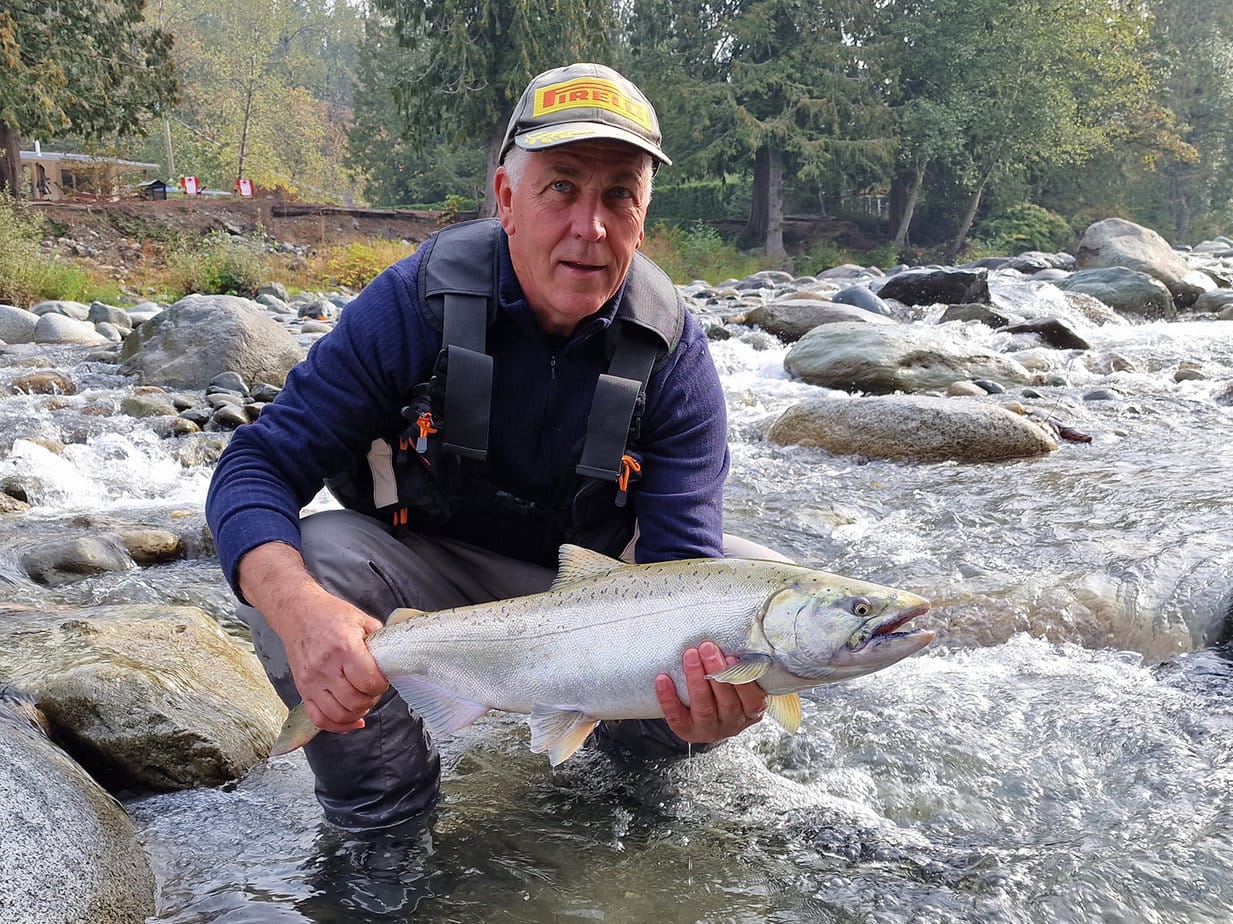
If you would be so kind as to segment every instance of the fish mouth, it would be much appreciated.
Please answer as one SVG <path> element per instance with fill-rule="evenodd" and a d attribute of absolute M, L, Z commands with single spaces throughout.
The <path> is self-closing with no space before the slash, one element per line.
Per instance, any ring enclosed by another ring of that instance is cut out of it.
<path fill-rule="evenodd" d="M 883 620 L 871 629 L 863 626 L 849 641 L 847 646 L 850 651 L 857 652 L 870 647 L 889 643 L 893 645 L 896 641 L 910 639 L 922 648 L 934 639 L 936 633 L 930 630 L 918 629 L 898 630 L 912 619 L 929 611 L 931 607 L 930 602 L 922 600 L 920 603 L 897 611 Z"/>

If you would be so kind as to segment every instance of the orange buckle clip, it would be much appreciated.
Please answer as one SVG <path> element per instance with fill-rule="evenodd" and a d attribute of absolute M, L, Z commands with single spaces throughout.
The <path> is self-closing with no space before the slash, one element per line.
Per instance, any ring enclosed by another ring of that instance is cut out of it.
<path fill-rule="evenodd" d="M 637 459 L 628 454 L 623 454 L 621 461 L 621 469 L 617 480 L 618 492 L 615 501 L 616 506 L 624 507 L 627 501 L 628 491 L 631 475 L 641 471 L 641 466 Z"/>
<path fill-rule="evenodd" d="M 430 412 L 424 412 L 419 415 L 416 422 L 419 429 L 419 436 L 416 442 L 416 451 L 421 454 L 425 453 L 427 448 L 427 438 L 429 434 L 437 433 L 439 431 L 433 425 L 432 417 Z"/>

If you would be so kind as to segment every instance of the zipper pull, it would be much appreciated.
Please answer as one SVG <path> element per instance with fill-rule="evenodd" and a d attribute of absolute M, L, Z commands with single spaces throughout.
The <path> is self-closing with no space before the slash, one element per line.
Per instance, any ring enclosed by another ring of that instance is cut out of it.
<path fill-rule="evenodd" d="M 427 451 L 427 439 L 428 435 L 439 432 L 433 425 L 432 416 L 430 412 L 425 412 L 420 414 L 416 421 L 419 431 L 419 436 L 416 441 L 416 452 L 422 455 Z"/>
<path fill-rule="evenodd" d="M 622 508 L 626 506 L 631 475 L 640 473 L 641 466 L 637 459 L 627 453 L 622 455 L 620 473 L 617 480 L 618 490 L 615 500 L 615 505 Z"/>

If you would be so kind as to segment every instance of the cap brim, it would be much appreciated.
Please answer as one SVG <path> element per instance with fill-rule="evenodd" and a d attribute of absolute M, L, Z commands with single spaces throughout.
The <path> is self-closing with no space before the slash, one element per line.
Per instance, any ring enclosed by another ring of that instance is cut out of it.
<path fill-rule="evenodd" d="M 649 154 L 659 163 L 670 166 L 672 162 L 660 148 L 638 135 L 615 126 L 580 121 L 562 123 L 521 133 L 515 136 L 513 141 L 519 148 L 529 151 L 540 151 L 574 143 L 609 140 L 627 143 Z"/>

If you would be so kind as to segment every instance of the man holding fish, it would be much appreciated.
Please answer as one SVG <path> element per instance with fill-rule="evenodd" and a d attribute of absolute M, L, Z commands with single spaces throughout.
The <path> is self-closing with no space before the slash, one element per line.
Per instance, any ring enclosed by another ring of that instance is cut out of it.
<path fill-rule="evenodd" d="M 218 465 L 206 509 L 220 558 L 270 678 L 289 707 L 303 700 L 305 718 L 325 732 L 305 745 L 326 819 L 355 831 L 395 825 L 422 812 L 436 801 L 440 761 L 421 720 L 436 734 L 448 734 L 490 707 L 532 712 L 533 746 L 563 761 L 592 730 L 600 745 L 649 756 L 677 754 L 736 735 L 763 717 L 768 697 L 756 679 L 777 676 L 773 640 L 730 630 L 724 638 L 743 650 L 728 658 L 705 627 L 681 633 L 678 655 L 646 672 L 644 704 L 635 709 L 487 702 L 441 686 L 453 681 L 406 677 L 407 703 L 396 694 L 367 644 L 381 629 L 393 611 L 445 611 L 556 589 L 558 546 L 567 545 L 645 563 L 724 557 L 779 558 L 768 550 L 722 534 L 722 487 L 728 467 L 724 397 L 702 332 L 663 273 L 639 253 L 655 169 L 668 162 L 654 109 L 633 83 L 602 65 L 576 64 L 543 73 L 528 85 L 509 122 L 494 182 L 500 218 L 451 226 L 373 281 L 288 377 L 285 389 L 257 422 L 238 430 Z M 849 596 L 842 603 L 864 629 L 845 628 L 845 658 L 921 610 L 919 598 L 894 604 L 910 615 L 885 616 L 877 602 Z M 575 687 L 604 671 L 600 641 L 607 637 L 619 658 L 636 657 L 638 640 L 614 623 L 611 632 L 591 635 L 575 659 L 596 665 Z M 782 636 L 806 608 L 781 594 L 751 610 L 775 611 Z M 346 509 L 298 517 L 325 482 Z M 573 577 L 599 580 L 594 593 L 611 595 L 604 559 L 588 560 Z M 637 596 L 616 607 L 629 612 L 651 603 Z M 794 695 L 771 703 L 790 716 Z M 509 632 L 529 632 L 496 613 Z"/>

